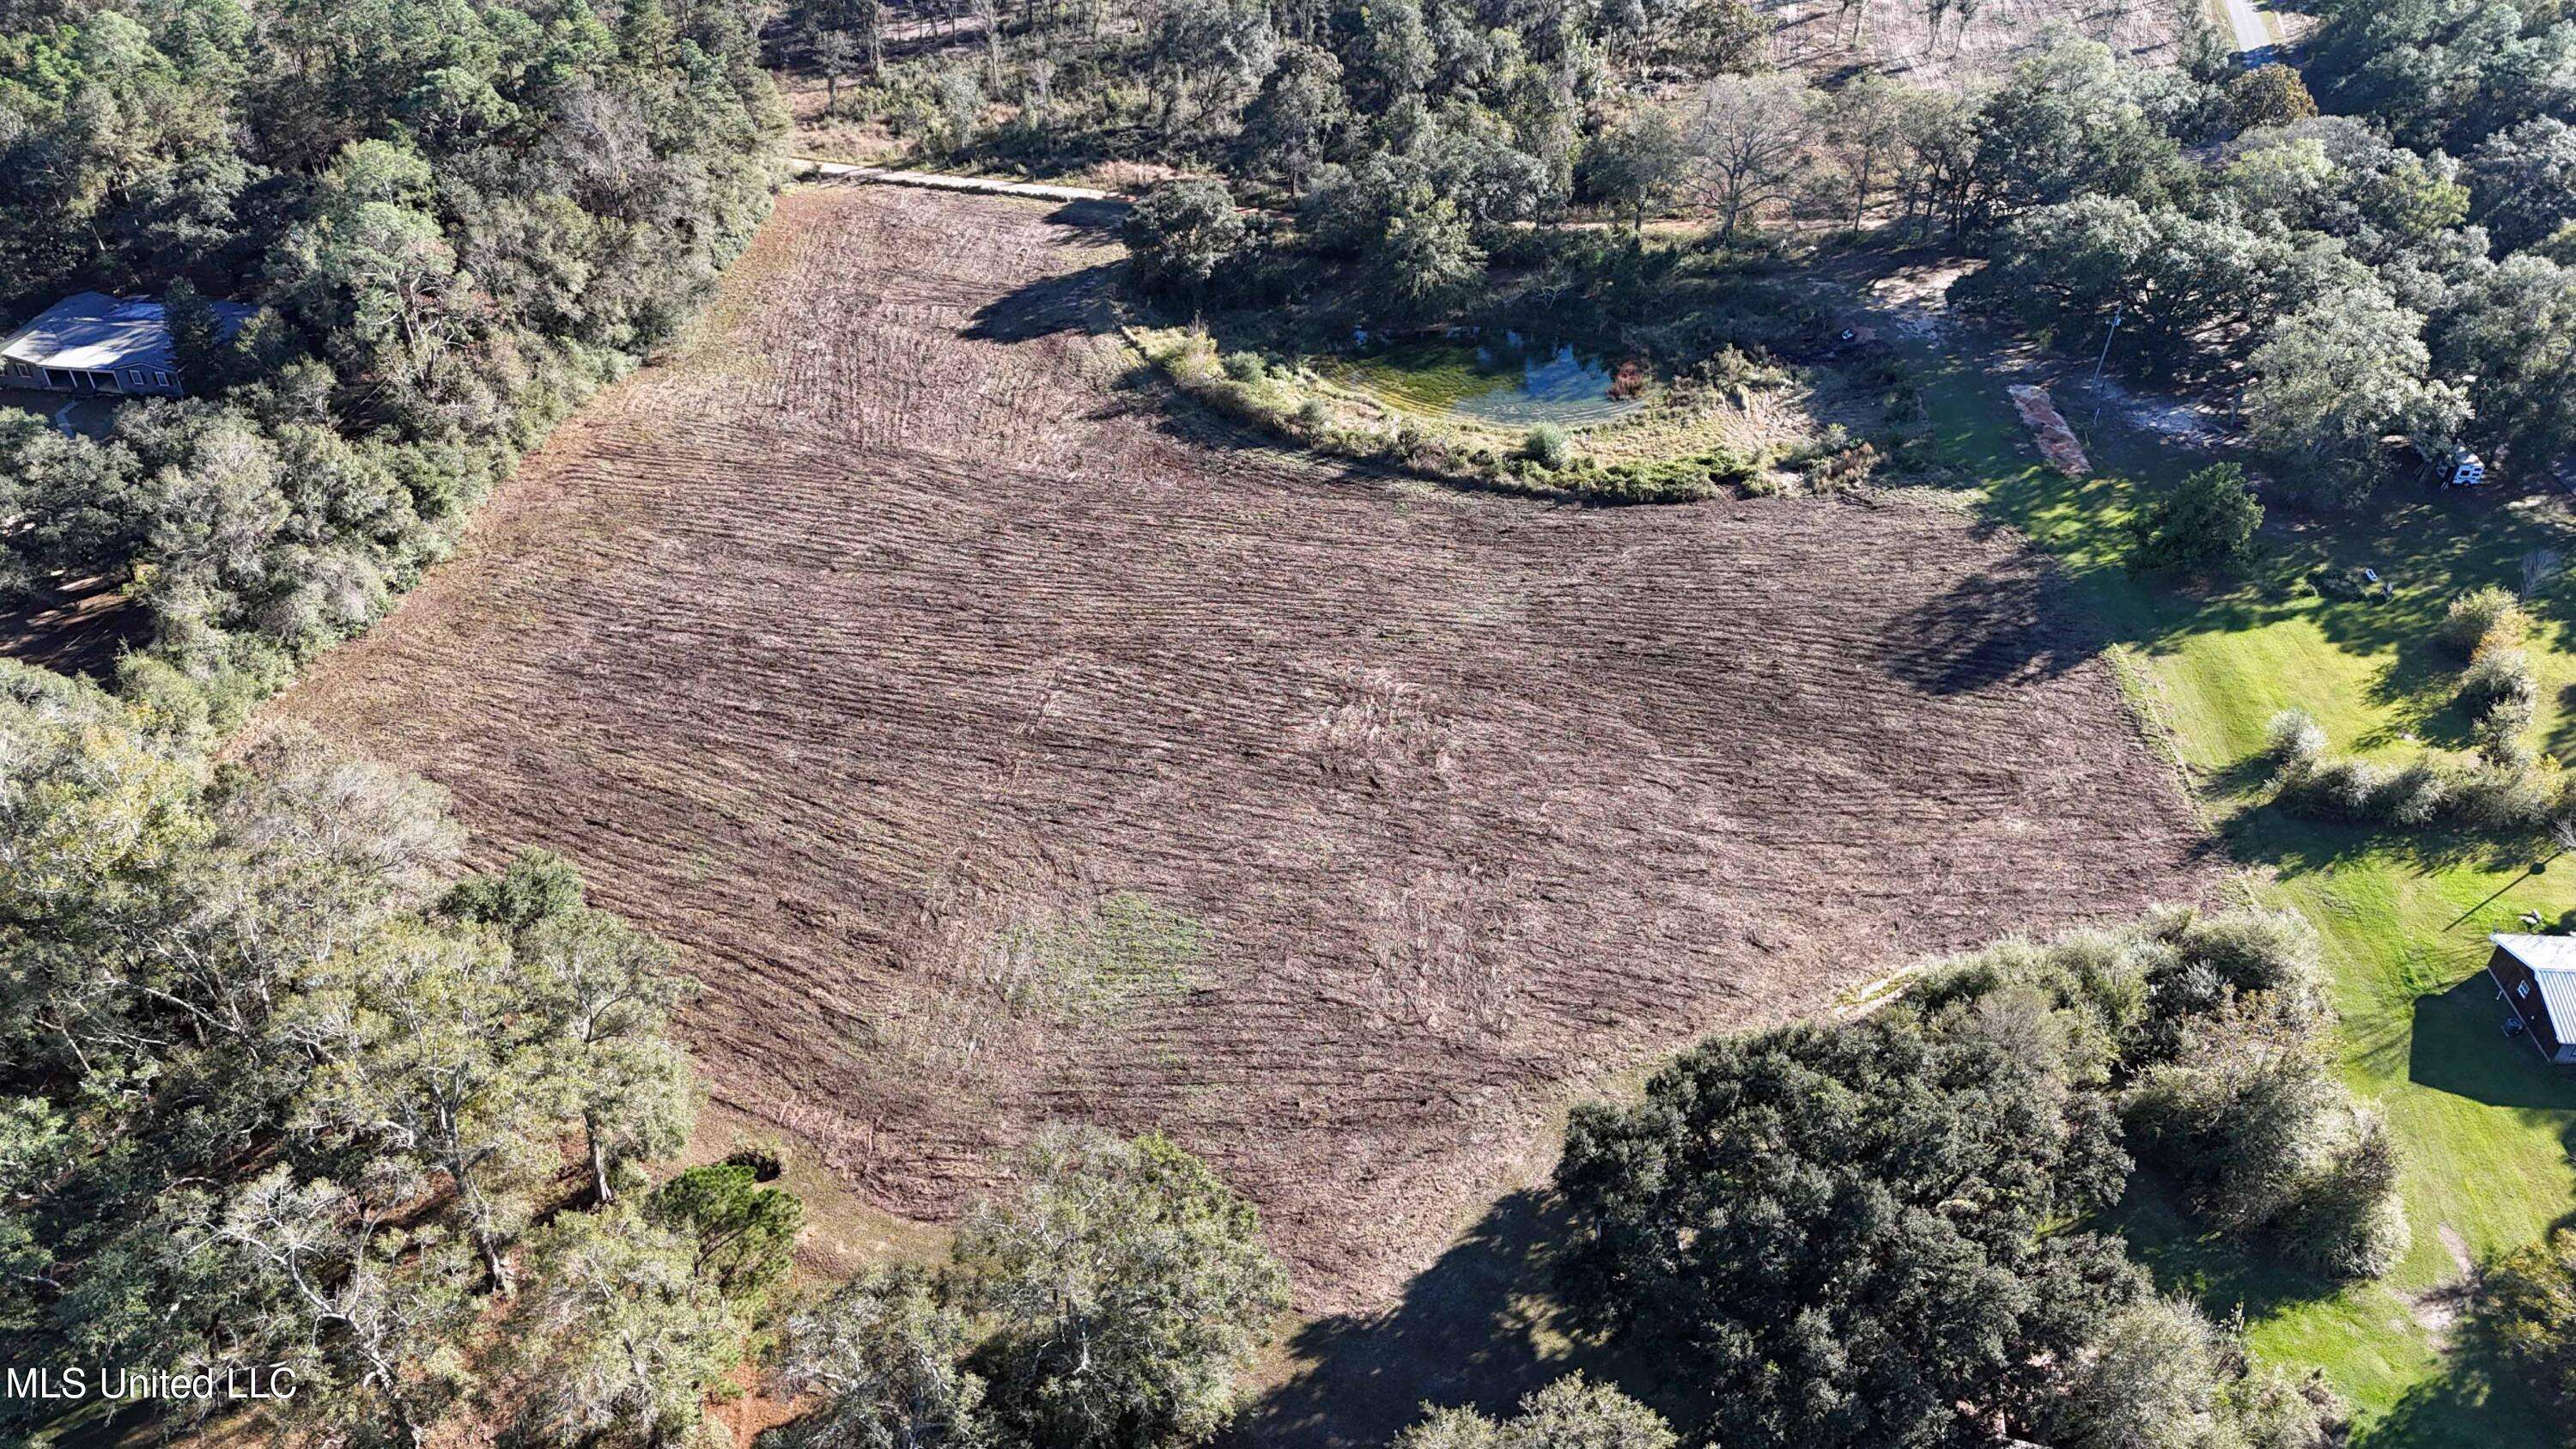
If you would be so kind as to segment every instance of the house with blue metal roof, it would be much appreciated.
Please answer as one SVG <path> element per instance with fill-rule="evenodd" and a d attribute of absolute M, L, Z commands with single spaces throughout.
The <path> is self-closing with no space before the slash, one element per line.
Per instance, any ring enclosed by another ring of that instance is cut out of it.
<path fill-rule="evenodd" d="M 121 298 L 85 291 L 55 303 L 0 345 L 0 386 L 81 395 L 179 395 L 185 390 L 163 301 L 150 298 Z M 255 309 L 235 304 L 213 303 L 221 337 L 228 339 L 243 326 Z"/>

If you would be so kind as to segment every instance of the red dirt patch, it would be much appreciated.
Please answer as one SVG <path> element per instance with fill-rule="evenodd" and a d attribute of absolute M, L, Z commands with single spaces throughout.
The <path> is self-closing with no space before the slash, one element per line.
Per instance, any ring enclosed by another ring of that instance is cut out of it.
<path fill-rule="evenodd" d="M 720 1101 L 800 1135 L 867 1199 L 909 1215 L 945 1216 L 993 1179 L 992 1153 L 1051 1117 L 1168 1130 L 1256 1198 L 1311 1310 L 1383 1305 L 1503 1181 L 1551 1153 L 1547 1119 L 1568 1093 L 1707 1031 L 1785 1019 L 1910 956 L 2205 892 L 2188 812 L 2133 727 L 2051 571 L 2014 543 L 1934 510 L 1775 500 L 1647 510 L 1544 506 L 1351 476 L 1162 412 L 1100 331 L 1115 244 L 1078 214 L 1004 200 L 811 187 L 786 194 L 695 347 L 603 394 L 501 492 L 462 551 L 370 636 L 330 655 L 275 709 L 447 783 L 488 856 L 519 842 L 560 847 L 590 872 L 600 899 L 681 943 L 709 987 L 686 1028 Z"/>

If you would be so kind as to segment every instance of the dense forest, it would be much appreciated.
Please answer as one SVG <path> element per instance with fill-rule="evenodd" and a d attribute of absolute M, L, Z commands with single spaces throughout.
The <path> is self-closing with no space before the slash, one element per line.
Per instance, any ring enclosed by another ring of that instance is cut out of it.
<path fill-rule="evenodd" d="M 740 1359 L 801 1215 L 760 1160 L 697 1168 L 652 1187 L 635 1164 L 673 1157 L 688 1139 L 700 1089 L 666 1027 L 692 987 L 659 942 L 587 904 L 568 864 L 533 853 L 499 876 L 459 876 L 462 835 L 436 790 L 287 732 L 206 750 L 306 655 L 363 627 L 448 546 L 465 512 L 574 402 L 674 333 L 767 211 L 779 117 L 746 5 L 139 3 L 0 6 L 0 312 L 20 318 L 81 289 L 165 298 L 188 399 L 124 405 L 104 437 L 59 432 L 33 411 L 0 418 L 0 511 L 13 591 L 93 576 L 137 601 L 150 622 L 119 668 L 123 695 L 11 663 L 0 681 L 0 1265 L 0 1361 L 13 1375 L 88 1373 L 86 1395 L 0 1399 L 0 1436 L 14 1441 L 60 1415 L 95 1426 L 103 1370 L 251 1376 L 296 1390 L 267 1404 L 279 1428 L 333 1442 L 421 1444 L 470 1411 L 536 1442 L 677 1442 L 695 1432 L 709 1388 Z M 172 1431 L 235 1405 L 201 1394 L 136 1407 Z M 215 301 L 256 309 L 237 333 L 216 325 Z"/>
<path fill-rule="evenodd" d="M 313 651 L 362 628 L 446 548 L 462 515 L 571 405 L 670 337 L 767 212 L 780 112 L 757 50 L 758 7 L 741 3 L 374 3 L 244 6 L 229 0 L 66 1 L 0 7 L 0 311 L 22 317 L 77 289 L 168 297 L 187 402 L 120 409 L 109 438 L 64 437 L 26 413 L 0 420 L 0 512 L 25 521 L 5 535 L 13 587 L 103 575 L 149 612 L 148 637 L 123 666 L 127 690 L 175 718 L 230 720 Z M 258 307 L 250 323 L 226 340 L 206 305 L 216 299 Z"/>

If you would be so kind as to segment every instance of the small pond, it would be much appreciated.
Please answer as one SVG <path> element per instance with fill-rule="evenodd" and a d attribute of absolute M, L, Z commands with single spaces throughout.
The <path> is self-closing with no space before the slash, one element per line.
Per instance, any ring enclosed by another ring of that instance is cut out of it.
<path fill-rule="evenodd" d="M 1533 344 L 1507 332 L 1499 344 L 1474 345 L 1455 341 L 1413 343 L 1366 355 L 1350 365 L 1358 380 L 1404 407 L 1511 427 L 1550 423 L 1569 426 L 1607 422 L 1643 407 L 1643 397 L 1615 397 L 1616 371 L 1605 359 L 1580 353 L 1570 345 Z"/>

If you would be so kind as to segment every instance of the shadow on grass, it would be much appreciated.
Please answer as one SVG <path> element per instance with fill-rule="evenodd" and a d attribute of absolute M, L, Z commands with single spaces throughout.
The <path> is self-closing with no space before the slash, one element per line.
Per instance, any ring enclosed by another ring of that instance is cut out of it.
<path fill-rule="evenodd" d="M 2514 1415 L 2514 1411 L 2499 1404 L 2494 1390 L 2504 1370 L 2489 1356 L 2456 1352 L 2447 1359 L 2447 1372 L 2412 1386 L 2388 1414 L 2362 1428 L 2347 1441 L 2348 1449 L 2491 1449 L 2502 1441 L 2491 1421 L 2498 1414 Z"/>
<path fill-rule="evenodd" d="M 2386 1414 L 2363 1426 L 2347 1441 L 2349 1449 L 2493 1449 L 2498 1444 L 2566 1442 L 2564 1426 L 2544 1425 L 2532 1400 L 2500 1353 L 2492 1330 L 2473 1316 L 2461 1319 L 2453 1333 L 2440 1374 L 2413 1385 Z"/>
<path fill-rule="evenodd" d="M 2267 866 L 2287 878 L 2377 858 L 2429 874 L 2471 866 L 2485 872 L 2515 872 L 2515 885 L 2525 876 L 2544 874 L 2555 851 L 2534 829 L 2503 835 L 2453 827 L 2375 826 L 2297 816 L 2252 794 L 2269 773 L 2260 760 L 2248 758 L 2213 778 L 2246 787 L 2233 797 L 2248 806 L 2220 826 L 2231 856 L 2241 864 Z"/>
<path fill-rule="evenodd" d="M 2126 1239 L 2131 1258 L 2149 1273 L 2160 1291 L 2187 1295 L 2221 1321 L 2241 1310 L 2247 1320 L 2261 1320 L 2289 1306 L 2335 1295 L 2339 1286 L 2255 1253 L 2196 1222 L 2185 1210 L 2175 1189 L 2158 1174 L 2142 1167 L 2133 1176 L 2127 1192 L 2103 1223 Z"/>
<path fill-rule="evenodd" d="M 2576 1110 L 2576 1076 L 2543 1060 L 2528 1034 L 2507 1037 L 2502 1026 L 2513 1015 L 2490 977 L 2481 970 L 2444 992 L 2416 998 L 2406 1076 L 2415 1084 L 2493 1106 L 2561 1111 Z"/>
<path fill-rule="evenodd" d="M 2557 720 L 2547 735 L 2544 747 L 2547 753 L 2559 759 L 2576 759 L 2576 683 L 2570 683 L 2559 692 Z"/>

